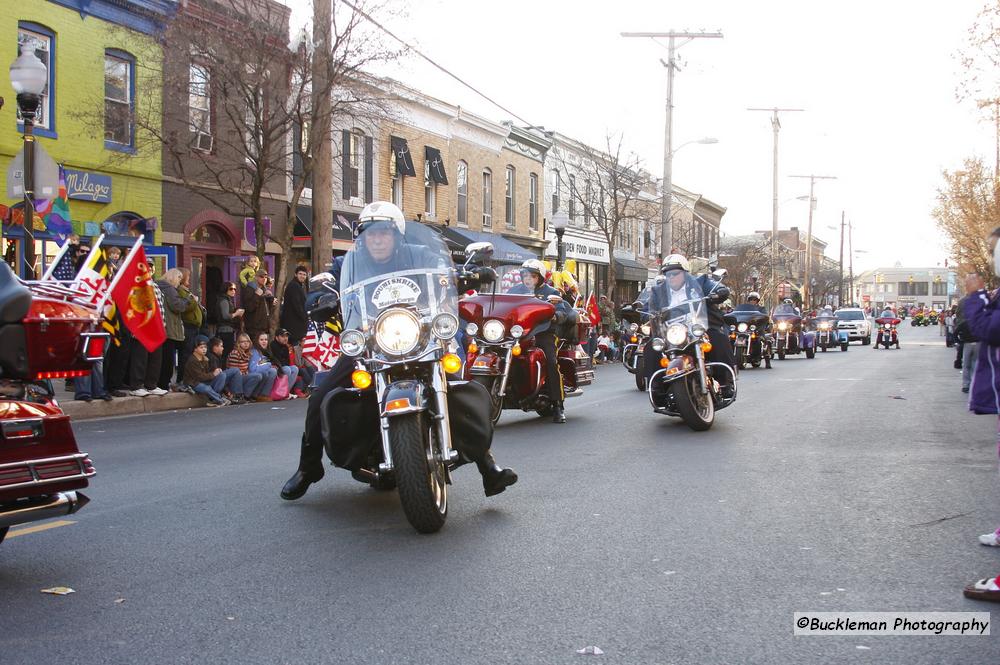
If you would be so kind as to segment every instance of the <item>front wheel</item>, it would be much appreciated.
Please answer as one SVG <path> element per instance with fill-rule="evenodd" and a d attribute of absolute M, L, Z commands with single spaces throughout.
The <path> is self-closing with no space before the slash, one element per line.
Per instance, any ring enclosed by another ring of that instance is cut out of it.
<path fill-rule="evenodd" d="M 811 347 L 807 347 L 806 349 L 805 347 L 805 355 L 807 359 L 813 359 L 815 356 L 815 349 Z"/>
<path fill-rule="evenodd" d="M 7 534 L 9 530 L 9 527 L 3 527 L 1 528 L 0 529 L 0 543 L 2 543 Z"/>
<path fill-rule="evenodd" d="M 491 404 L 490 416 L 493 424 L 497 424 L 501 416 L 503 408 L 503 397 L 499 395 L 502 378 L 497 376 L 486 376 L 478 375 L 472 377 L 472 380 L 484 386 L 490 394 Z"/>
<path fill-rule="evenodd" d="M 644 359 L 641 355 L 636 358 L 636 367 L 634 376 L 636 388 L 641 392 L 645 392 L 647 387 L 647 382 L 644 367 Z"/>
<path fill-rule="evenodd" d="M 443 527 L 447 517 L 448 505 L 446 471 L 445 464 L 436 459 L 434 443 L 436 437 L 431 419 L 423 413 L 414 413 L 394 417 L 389 420 L 389 439 L 396 481 L 403 510 L 410 524 L 420 533 L 435 533 Z"/>
<path fill-rule="evenodd" d="M 841 345 L 841 350 L 842 352 L 846 352 L 848 349 L 848 342 L 842 342 Z"/>
<path fill-rule="evenodd" d="M 784 349 L 779 349 L 777 353 L 778 353 L 778 359 L 780 360 L 784 360 L 786 355 L 786 354 Z"/>
<path fill-rule="evenodd" d="M 862 339 L 862 345 L 866 345 L 864 346 L 870 345 L 872 340 L 871 335 L 868 335 L 868 336 Z"/>
<path fill-rule="evenodd" d="M 690 428 L 695 431 L 705 431 L 712 427 L 715 412 L 713 396 L 708 392 L 702 394 L 699 389 L 697 373 L 692 373 L 681 379 L 674 381 L 670 388 L 673 394 L 674 402 L 681 417 Z"/>

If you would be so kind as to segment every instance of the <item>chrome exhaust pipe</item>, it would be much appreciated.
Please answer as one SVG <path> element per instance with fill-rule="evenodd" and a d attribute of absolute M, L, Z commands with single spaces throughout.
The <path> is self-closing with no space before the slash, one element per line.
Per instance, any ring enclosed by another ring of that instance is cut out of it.
<path fill-rule="evenodd" d="M 0 528 L 8 527 L 75 513 L 90 501 L 84 494 L 73 491 L 69 491 L 13 503 L 5 508 L 0 508 Z"/>

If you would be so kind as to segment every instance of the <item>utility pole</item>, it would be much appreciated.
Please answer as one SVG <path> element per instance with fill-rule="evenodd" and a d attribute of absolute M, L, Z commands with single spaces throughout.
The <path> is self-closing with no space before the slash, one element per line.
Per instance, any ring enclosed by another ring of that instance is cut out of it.
<path fill-rule="evenodd" d="M 620 33 L 622 37 L 635 37 L 656 39 L 663 38 L 668 39 L 668 60 L 660 62 L 668 69 L 666 100 L 666 111 L 663 168 L 663 188 L 661 208 L 661 260 L 671 254 L 673 246 L 672 211 L 672 159 L 673 155 L 672 140 L 673 79 L 675 70 L 678 69 L 675 57 L 676 50 L 694 39 L 703 38 L 723 38 L 721 31 L 710 33 L 704 31 L 696 32 L 681 31 L 683 32 L 667 31 L 669 32 L 626 32 Z M 686 40 L 678 45 L 676 39 Z"/>
<path fill-rule="evenodd" d="M 840 242 L 838 266 L 839 271 L 838 294 L 838 308 L 844 306 L 844 278 L 843 261 L 844 239 L 845 215 L 845 211 L 842 210 L 842 218 L 840 228 Z"/>
<path fill-rule="evenodd" d="M 773 194 L 772 229 L 771 242 L 771 282 L 772 306 L 776 307 L 778 302 L 776 270 L 777 260 L 777 241 L 779 208 L 778 195 L 778 140 L 780 128 L 779 112 L 800 112 L 804 109 L 785 109 L 784 108 L 748 108 L 749 111 L 766 111 L 772 113 L 771 121 L 773 133 L 773 184 L 772 188 Z"/>
<path fill-rule="evenodd" d="M 789 177 L 800 178 L 810 178 L 809 208 L 807 242 L 805 268 L 805 277 L 803 285 L 803 309 L 810 309 L 810 299 L 812 295 L 811 284 L 812 242 L 813 211 L 815 202 L 814 191 L 815 181 L 819 179 L 836 179 L 836 176 L 800 175 L 793 175 Z"/>
<path fill-rule="evenodd" d="M 849 260 L 850 299 L 850 306 L 853 306 L 854 302 L 855 302 L 853 289 L 854 285 L 853 260 L 853 223 L 848 220 L 848 238 Z"/>
<path fill-rule="evenodd" d="M 312 197 L 313 218 L 312 229 L 312 268 L 314 274 L 325 271 L 332 258 L 333 220 L 332 140 L 330 86 L 329 80 L 331 52 L 330 32 L 332 21 L 331 0 L 313 0 L 314 15 L 313 24 L 315 48 L 313 56 L 313 125 L 309 129 L 313 134 L 312 142 L 314 163 Z M 350 146 L 343 146 L 347 151 Z"/>

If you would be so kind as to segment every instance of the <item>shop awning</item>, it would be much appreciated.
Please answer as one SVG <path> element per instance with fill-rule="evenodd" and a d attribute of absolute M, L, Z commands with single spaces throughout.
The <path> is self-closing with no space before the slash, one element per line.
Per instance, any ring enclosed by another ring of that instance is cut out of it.
<path fill-rule="evenodd" d="M 443 159 L 439 150 L 430 146 L 425 146 L 425 159 L 429 166 L 429 175 L 431 180 L 436 183 L 444 185 L 448 185 L 448 181 L 445 172 Z"/>
<path fill-rule="evenodd" d="M 494 248 L 493 259 L 496 262 L 506 263 L 515 262 L 519 263 L 529 259 L 538 259 L 537 255 L 498 234 L 446 227 L 442 231 L 446 237 L 462 244 L 463 246 L 473 242 L 491 242 Z"/>
<path fill-rule="evenodd" d="M 614 257 L 616 280 L 627 281 L 632 281 L 644 283 L 648 278 L 648 268 L 643 264 L 632 259 Z"/>
<path fill-rule="evenodd" d="M 348 242 L 353 242 L 353 234 L 352 230 L 353 222 L 357 220 L 359 214 L 337 211 L 333 211 L 333 239 Z M 296 212 L 296 223 L 294 235 L 297 238 L 308 238 L 312 236 L 313 210 L 311 206 L 298 205 Z"/>
<path fill-rule="evenodd" d="M 395 174 L 405 176 L 416 176 L 414 164 L 407 143 L 406 139 L 394 136 L 390 136 L 390 140 L 391 148 L 395 157 Z"/>

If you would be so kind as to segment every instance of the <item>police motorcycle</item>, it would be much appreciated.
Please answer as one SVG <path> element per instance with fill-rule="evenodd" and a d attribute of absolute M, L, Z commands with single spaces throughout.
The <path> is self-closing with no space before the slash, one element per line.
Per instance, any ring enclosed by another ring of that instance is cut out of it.
<path fill-rule="evenodd" d="M 646 372 L 644 367 L 643 350 L 649 338 L 651 330 L 649 315 L 646 311 L 651 293 L 651 287 L 646 287 L 639 295 L 633 303 L 622 308 L 620 314 L 623 323 L 620 338 L 625 342 L 623 348 L 623 363 L 627 370 L 634 376 L 636 387 L 640 392 L 645 392 L 647 387 Z"/>
<path fill-rule="evenodd" d="M 849 339 L 847 331 L 839 331 L 837 325 L 837 319 L 831 309 L 824 309 L 819 312 L 812 322 L 815 330 L 815 337 L 816 347 L 825 352 L 832 347 L 839 347 L 841 351 L 847 351 L 849 346 Z"/>
<path fill-rule="evenodd" d="M 779 304 L 771 314 L 775 329 L 775 348 L 779 360 L 784 360 L 787 355 L 796 355 L 804 352 L 807 359 L 813 359 L 815 355 L 816 333 L 805 329 L 801 315 L 790 299 L 786 299 L 783 303 Z"/>
<path fill-rule="evenodd" d="M 705 294 L 699 280 L 686 276 L 686 301 L 650 313 L 652 337 L 649 343 L 660 365 L 649 377 L 647 393 L 654 412 L 680 418 L 694 431 L 706 431 L 713 425 L 716 412 L 732 404 L 736 398 L 736 374 L 727 363 L 707 361 L 706 355 L 713 349 L 708 334 L 708 301 L 716 296 L 715 291 L 719 289 L 724 271 L 719 271 L 709 292 Z M 733 390 L 731 396 L 724 398 L 721 384 L 715 376 L 718 371 L 731 374 Z"/>
<path fill-rule="evenodd" d="M 774 338 L 770 331 L 770 317 L 760 307 L 749 303 L 738 305 L 724 317 L 729 329 L 729 336 L 738 369 L 743 369 L 746 364 L 758 369 L 763 361 L 766 369 L 771 369 L 771 361 L 773 357 Z"/>
<path fill-rule="evenodd" d="M 572 309 L 557 307 L 563 300 L 555 295 L 550 303 L 522 293 L 497 294 L 495 287 L 491 293 L 479 293 L 462 299 L 459 308 L 468 344 L 467 353 L 466 377 L 486 388 L 491 398 L 491 421 L 497 424 L 504 409 L 533 410 L 542 417 L 552 416 L 555 408 L 549 393 L 545 353 L 536 343 L 536 334 L 554 329 L 558 338 L 556 359 L 565 398 L 583 395 L 582 387 L 590 384 L 595 376 L 588 357 L 577 340 L 580 327 Z M 517 290 L 519 284 L 514 284 L 508 291 Z"/>
<path fill-rule="evenodd" d="M 323 399 L 321 416 L 326 452 L 335 466 L 351 470 L 354 478 L 383 490 L 397 489 L 406 519 L 419 533 L 437 532 L 447 520 L 450 477 L 457 466 L 488 456 L 493 430 L 489 415 L 489 394 L 478 384 L 457 380 L 463 369 L 462 353 L 455 340 L 459 327 L 456 270 L 440 235 L 416 222 L 403 223 L 404 232 L 393 231 L 396 241 L 394 258 L 380 265 L 373 257 L 375 249 L 350 252 L 342 268 L 339 293 L 344 329 L 340 336 L 341 353 L 356 360 L 350 387 L 333 390 Z M 365 246 L 375 245 L 373 237 L 367 237 Z M 362 236 L 375 234 L 376 230 L 362 230 Z"/>

